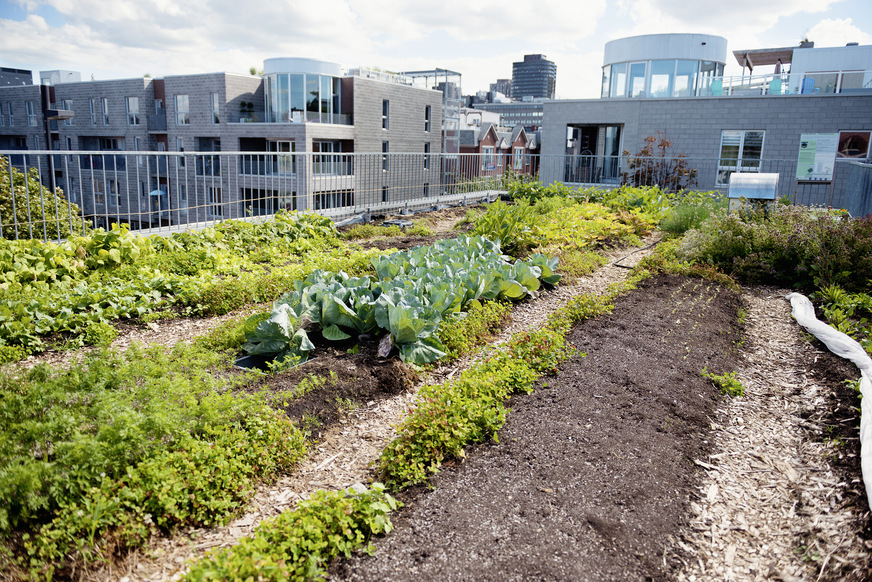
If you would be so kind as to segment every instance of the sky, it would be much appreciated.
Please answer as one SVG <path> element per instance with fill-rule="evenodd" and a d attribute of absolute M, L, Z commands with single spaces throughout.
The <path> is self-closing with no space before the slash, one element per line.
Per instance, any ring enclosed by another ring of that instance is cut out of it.
<path fill-rule="evenodd" d="M 725 74 L 742 74 L 731 52 L 740 49 L 795 46 L 805 37 L 818 47 L 843 46 L 849 41 L 872 45 L 872 11 L 869 0 L 580 0 L 443 0 L 434 3 L 415 0 L 17 0 L 0 0 L 0 66 L 34 71 L 60 69 L 80 72 L 84 80 L 215 72 L 248 73 L 252 66 L 262 70 L 264 58 L 301 57 L 336 62 L 344 68 L 375 67 L 392 71 L 447 69 L 461 73 L 463 94 L 484 90 L 499 78 L 511 78 L 513 62 L 523 60 L 524 54 L 543 54 L 557 65 L 557 99 L 599 98 L 604 44 L 610 40 L 642 34 L 665 33 L 695 33 L 720 35 L 728 40 L 728 62 Z"/>

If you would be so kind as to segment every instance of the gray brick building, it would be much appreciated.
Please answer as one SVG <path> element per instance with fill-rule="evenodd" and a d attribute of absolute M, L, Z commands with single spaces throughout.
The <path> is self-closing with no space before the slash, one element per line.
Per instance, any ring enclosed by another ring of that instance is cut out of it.
<path fill-rule="evenodd" d="M 69 121 L 50 121 L 51 149 L 64 152 L 54 156 L 56 184 L 98 224 L 113 222 L 177 224 L 270 213 L 282 208 L 321 210 L 393 202 L 422 193 L 408 191 L 406 175 L 412 170 L 420 175 L 418 190 L 439 187 L 439 172 L 425 161 L 425 154 L 441 150 L 442 93 L 412 86 L 392 77 L 377 80 L 343 72 L 338 65 L 305 59 L 268 59 L 263 76 L 214 73 L 101 81 L 59 82 L 49 87 L 52 107 L 76 111 Z M 39 85 L 0 87 L 0 150 L 46 150 Z M 38 165 L 45 176 L 48 172 L 45 158 L 24 154 L 11 156 L 14 165 Z M 157 152 L 139 156 L 133 152 Z"/>
<path fill-rule="evenodd" d="M 756 62 L 759 72 L 731 78 L 722 75 L 726 52 L 726 39 L 704 35 L 647 35 L 614 41 L 606 45 L 602 99 L 547 101 L 543 106 L 541 179 L 546 182 L 619 183 L 626 164 L 625 151 L 634 156 L 644 147 L 646 136 L 664 137 L 672 142 L 671 154 L 684 154 L 697 173 L 697 188 L 727 192 L 732 172 L 773 172 L 779 174 L 779 195 L 788 196 L 801 203 L 846 206 L 846 178 L 851 163 L 866 160 L 870 154 L 869 141 L 872 134 L 872 47 L 850 46 L 824 49 L 788 48 L 733 51 L 739 62 Z M 828 134 L 837 142 L 831 180 L 797 180 L 797 162 L 803 135 Z M 772 72 L 759 74 L 760 67 L 778 64 Z"/>

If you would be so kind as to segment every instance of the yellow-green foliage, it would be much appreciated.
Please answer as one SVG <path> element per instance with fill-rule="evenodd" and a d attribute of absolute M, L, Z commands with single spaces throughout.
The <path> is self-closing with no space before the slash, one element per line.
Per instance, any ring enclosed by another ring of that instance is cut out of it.
<path fill-rule="evenodd" d="M 56 195 L 40 183 L 37 168 L 31 167 L 27 175 L 11 165 L 6 157 L 0 156 L 0 231 L 0 238 L 11 239 L 54 239 L 65 238 L 74 233 L 82 233 L 84 229 L 79 207 L 65 199 L 63 192 L 59 187 Z"/>

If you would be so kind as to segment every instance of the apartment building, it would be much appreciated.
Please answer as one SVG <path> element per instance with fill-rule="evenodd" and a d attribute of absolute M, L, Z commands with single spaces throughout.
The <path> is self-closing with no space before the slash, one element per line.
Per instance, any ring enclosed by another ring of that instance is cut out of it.
<path fill-rule="evenodd" d="M 633 156 L 643 148 L 647 136 L 663 136 L 673 143 L 671 153 L 687 155 L 689 166 L 697 170 L 697 188 L 727 192 L 733 172 L 779 173 L 778 195 L 790 197 L 800 203 L 847 206 L 847 176 L 857 164 L 869 158 L 872 129 L 872 47 L 851 43 L 843 47 L 815 48 L 810 43 L 806 46 L 734 50 L 732 56 L 743 69 L 742 76 L 723 76 L 728 56 L 726 38 L 697 34 L 664 34 L 636 36 L 612 41 L 605 45 L 601 99 L 547 101 L 543 104 L 542 153 L 561 162 L 543 165 L 540 176 L 544 182 L 599 183 L 620 183 L 626 160 L 625 151 Z M 808 154 L 814 146 L 819 150 L 812 161 Z"/>
<path fill-rule="evenodd" d="M 56 184 L 97 223 L 115 222 L 177 224 L 272 213 L 282 208 L 327 210 L 356 206 L 392 203 L 439 186 L 440 174 L 424 155 L 441 151 L 442 92 L 413 86 L 398 76 L 368 77 L 360 71 L 345 73 L 338 64 L 309 59 L 279 58 L 265 60 L 263 76 L 240 75 L 226 72 L 100 81 L 66 82 L 63 75 L 40 74 L 40 79 L 56 79 L 49 88 L 51 108 L 75 111 L 72 120 L 49 121 L 52 150 L 64 152 L 53 156 Z M 0 87 L 0 150 L 46 150 L 46 132 L 38 85 Z M 49 171 L 45 159 L 23 153 L 12 156 L 14 164 L 39 165 L 46 176 Z M 412 164 L 420 179 L 415 188 L 399 177 L 409 172 Z M 416 154 L 416 161 L 400 160 L 400 155 Z"/>

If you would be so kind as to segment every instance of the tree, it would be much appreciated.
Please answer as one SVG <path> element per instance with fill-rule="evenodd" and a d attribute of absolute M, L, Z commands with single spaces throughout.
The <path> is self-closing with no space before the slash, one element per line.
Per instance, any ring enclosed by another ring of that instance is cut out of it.
<path fill-rule="evenodd" d="M 649 136 L 644 139 L 645 145 L 635 156 L 631 156 L 628 150 L 622 151 L 627 158 L 628 171 L 622 173 L 622 183 L 634 186 L 658 186 L 665 191 L 676 192 L 696 185 L 697 170 L 690 168 L 684 154 L 672 154 L 672 142 L 666 138 L 664 132 L 658 131 L 656 136 Z"/>
<path fill-rule="evenodd" d="M 82 234 L 82 221 L 80 208 L 75 204 L 68 202 L 59 187 L 56 195 L 40 183 L 37 169 L 32 166 L 26 174 L 10 164 L 6 157 L 0 156 L 0 237 L 11 240 L 32 238 L 41 239 L 67 238 L 73 233 Z"/>

